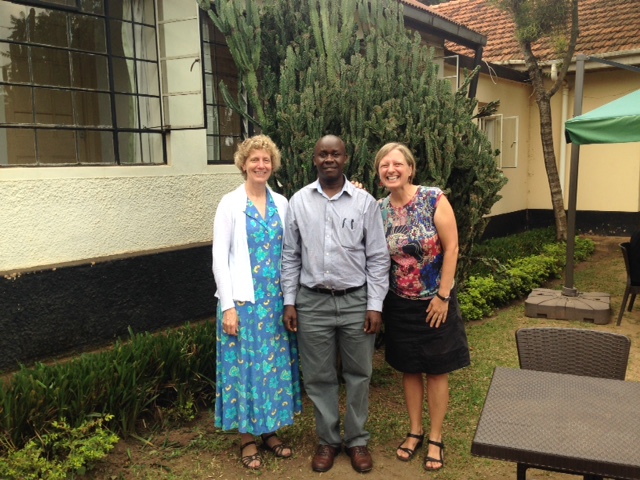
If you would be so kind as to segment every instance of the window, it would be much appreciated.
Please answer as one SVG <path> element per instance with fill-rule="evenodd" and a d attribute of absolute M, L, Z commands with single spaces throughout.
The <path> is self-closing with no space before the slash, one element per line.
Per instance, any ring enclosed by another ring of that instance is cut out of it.
<path fill-rule="evenodd" d="M 460 87 L 460 62 L 459 55 L 452 55 L 443 57 L 444 64 L 453 65 L 454 71 L 452 75 L 443 76 L 443 79 L 450 81 L 453 93 L 457 92 Z"/>
<path fill-rule="evenodd" d="M 209 164 L 231 163 L 237 146 L 242 140 L 244 128 L 241 117 L 226 105 L 220 91 L 219 84 L 222 79 L 232 96 L 237 99 L 239 87 L 239 74 L 223 35 L 214 25 L 205 12 L 201 12 L 202 38 L 203 46 L 204 80 L 207 136 L 207 158 Z"/>
<path fill-rule="evenodd" d="M 30 6 L 11 1 L 0 2 L 0 153 L 0 166 L 102 165 L 125 164 L 165 164 L 165 141 L 162 126 L 155 9 L 154 0 L 50 0 L 41 2 L 29 1 Z"/>
<path fill-rule="evenodd" d="M 501 114 L 481 118 L 479 124 L 480 128 L 485 134 L 491 143 L 493 150 L 497 149 L 500 152 L 497 158 L 499 168 L 513 168 L 517 167 L 518 155 L 518 117 L 505 117 Z"/>

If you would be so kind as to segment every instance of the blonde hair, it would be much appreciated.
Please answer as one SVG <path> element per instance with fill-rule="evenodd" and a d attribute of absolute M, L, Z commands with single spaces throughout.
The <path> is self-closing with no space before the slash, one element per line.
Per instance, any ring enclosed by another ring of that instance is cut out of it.
<path fill-rule="evenodd" d="M 401 152 L 408 166 L 411 168 L 412 172 L 408 179 L 411 184 L 416 174 L 416 162 L 413 155 L 406 145 L 398 142 L 392 142 L 384 145 L 378 152 L 375 157 L 374 166 L 376 173 L 378 173 L 379 167 L 381 160 L 391 152 L 397 150 Z"/>
<path fill-rule="evenodd" d="M 265 135 L 260 134 L 248 138 L 241 143 L 234 154 L 234 163 L 238 169 L 242 172 L 243 177 L 246 179 L 247 175 L 243 168 L 251 152 L 255 150 L 263 150 L 270 154 L 269 155 L 272 163 L 272 173 L 277 171 L 281 165 L 281 153 L 271 138 Z"/>

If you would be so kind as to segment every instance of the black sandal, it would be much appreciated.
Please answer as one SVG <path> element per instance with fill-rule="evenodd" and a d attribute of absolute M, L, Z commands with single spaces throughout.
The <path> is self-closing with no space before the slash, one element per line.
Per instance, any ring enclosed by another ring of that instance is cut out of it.
<path fill-rule="evenodd" d="M 399 460 L 407 462 L 411 460 L 414 456 L 416 451 L 423 445 L 424 438 L 424 434 L 419 435 L 408 433 L 407 438 L 411 437 L 412 438 L 418 439 L 418 443 L 416 445 L 413 449 L 406 447 L 402 447 L 406 440 L 406 438 L 397 448 L 397 450 L 400 450 L 408 454 L 408 457 L 401 457 L 396 451 L 396 456 Z"/>
<path fill-rule="evenodd" d="M 262 447 L 271 452 L 277 457 L 286 459 L 292 457 L 293 452 L 291 447 L 283 442 L 272 446 L 268 444 L 268 440 L 274 437 L 278 438 L 276 431 L 268 434 L 261 434 L 262 442 Z M 283 450 L 288 449 L 292 452 L 288 455 L 283 455 Z"/>
<path fill-rule="evenodd" d="M 440 448 L 440 458 L 438 459 L 428 456 L 426 457 L 424 465 L 425 470 L 430 471 L 436 471 L 442 469 L 444 466 L 444 451 L 445 447 L 444 442 L 438 442 L 428 439 L 427 444 L 431 444 L 436 446 Z M 437 463 L 442 464 L 436 468 L 427 466 L 428 462 Z"/>
<path fill-rule="evenodd" d="M 240 450 L 241 462 L 244 467 L 253 470 L 259 470 L 262 466 L 262 458 L 258 452 L 252 455 L 243 456 L 243 452 L 245 448 L 253 444 L 257 446 L 255 441 L 250 441 L 241 445 Z M 260 461 L 259 465 L 256 467 L 252 467 L 251 464 L 255 461 Z"/>

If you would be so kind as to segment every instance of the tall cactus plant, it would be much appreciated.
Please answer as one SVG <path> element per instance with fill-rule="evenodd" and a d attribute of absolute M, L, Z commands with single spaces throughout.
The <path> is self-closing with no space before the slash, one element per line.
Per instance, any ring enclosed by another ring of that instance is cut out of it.
<path fill-rule="evenodd" d="M 348 177 L 360 180 L 373 195 L 382 196 L 373 168 L 374 153 L 386 142 L 399 141 L 407 144 L 417 157 L 417 183 L 439 186 L 446 192 L 455 210 L 459 228 L 461 255 L 459 278 L 463 280 L 466 270 L 466 255 L 485 230 L 487 213 L 499 198 L 498 193 L 506 181 L 496 166 L 495 153 L 472 119 L 476 101 L 466 98 L 466 87 L 452 94 L 450 83 L 439 78 L 431 49 L 423 44 L 418 34 L 405 29 L 401 4 L 387 0 L 265 0 L 261 3 L 248 0 L 197 0 L 227 39 L 233 57 L 238 67 L 253 116 L 249 119 L 281 147 L 284 164 L 273 180 L 274 188 L 288 196 L 316 178 L 311 156 L 317 138 L 328 133 L 336 134 L 345 141 L 350 159 L 345 171 Z M 236 99 L 227 98 L 229 105 L 244 115 Z"/>

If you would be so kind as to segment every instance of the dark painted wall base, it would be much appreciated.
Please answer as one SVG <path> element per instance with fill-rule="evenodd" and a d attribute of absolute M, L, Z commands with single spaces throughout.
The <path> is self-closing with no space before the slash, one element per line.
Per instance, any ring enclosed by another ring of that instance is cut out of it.
<path fill-rule="evenodd" d="M 153 331 L 170 326 L 175 326 L 214 315 L 216 306 L 214 278 L 211 269 L 211 247 L 207 245 L 84 265 L 44 269 L 39 271 L 0 277 L 0 371 L 14 370 L 20 364 L 86 350 L 110 343 L 117 337 L 128 338 L 128 326 L 135 332 Z"/>
<path fill-rule="evenodd" d="M 577 233 L 617 236 L 629 236 L 636 230 L 640 229 L 640 212 L 613 212 L 591 211 L 577 211 L 576 216 L 576 229 Z M 552 210 L 531 209 L 491 217 L 483 236 L 484 239 L 505 236 L 536 228 L 542 228 L 555 225 L 554 217 Z"/>

